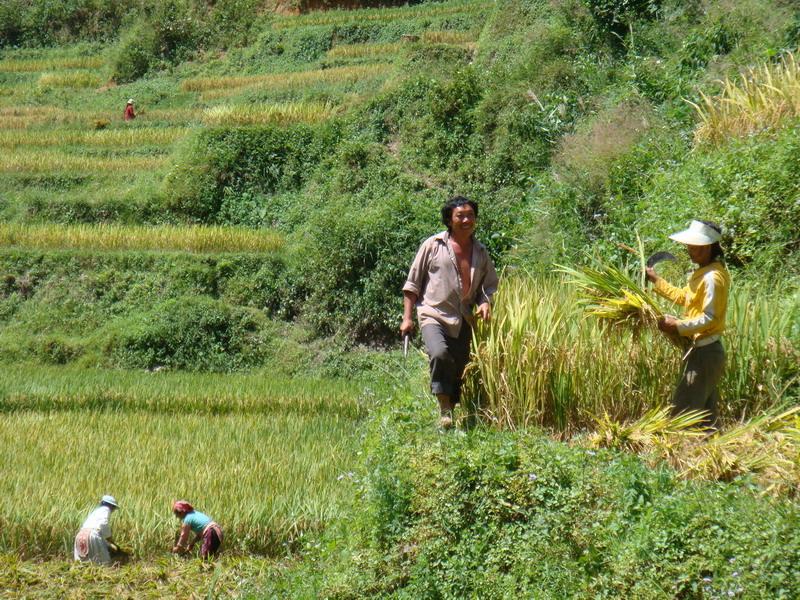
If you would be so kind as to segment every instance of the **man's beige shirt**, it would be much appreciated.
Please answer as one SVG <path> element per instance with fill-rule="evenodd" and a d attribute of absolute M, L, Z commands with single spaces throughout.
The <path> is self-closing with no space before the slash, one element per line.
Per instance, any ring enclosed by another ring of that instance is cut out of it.
<path fill-rule="evenodd" d="M 462 283 L 454 252 L 450 243 L 448 231 L 444 231 L 429 238 L 422 243 L 412 264 L 403 290 L 417 294 L 417 313 L 420 327 L 437 322 L 445 326 L 448 337 L 458 337 L 463 318 L 473 326 L 472 310 L 475 305 L 490 301 L 497 288 L 498 278 L 494 265 L 484 245 L 473 239 L 470 273 L 471 286 L 465 298 L 461 296 Z"/>

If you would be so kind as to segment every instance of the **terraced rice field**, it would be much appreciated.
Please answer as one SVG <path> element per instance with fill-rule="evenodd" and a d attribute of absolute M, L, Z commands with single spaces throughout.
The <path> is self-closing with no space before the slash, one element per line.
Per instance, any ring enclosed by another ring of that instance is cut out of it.
<path fill-rule="evenodd" d="M 0 487 L 3 534 L 0 538 L 0 551 L 31 557 L 69 556 L 75 529 L 101 493 L 114 493 L 122 506 L 113 523 L 116 539 L 139 557 L 166 553 L 176 526 L 169 507 L 176 498 L 190 498 L 224 526 L 231 554 L 275 555 L 283 552 L 284 544 L 309 528 L 319 528 L 334 514 L 347 486 L 338 475 L 346 472 L 355 450 L 352 432 L 360 416 L 357 386 L 334 381 L 270 380 L 267 374 L 229 376 L 87 371 L 23 368 L 0 383 L 0 440 L 4 455 L 4 475 Z"/>

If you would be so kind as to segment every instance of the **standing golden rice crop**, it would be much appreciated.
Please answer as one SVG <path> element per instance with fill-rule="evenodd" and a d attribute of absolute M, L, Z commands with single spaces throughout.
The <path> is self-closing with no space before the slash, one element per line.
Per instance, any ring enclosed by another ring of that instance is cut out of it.
<path fill-rule="evenodd" d="M 307 86 L 316 83 L 338 83 L 344 81 L 355 81 L 385 73 L 394 67 L 387 64 L 370 64 L 339 67 L 328 69 L 321 69 L 246 76 L 224 77 L 211 77 L 197 78 L 184 80 L 181 84 L 181 89 L 185 91 L 195 91 L 206 92 L 210 90 L 220 90 L 226 92 L 234 88 L 266 87 L 271 88 L 288 89 Z"/>
<path fill-rule="evenodd" d="M 689 102 L 695 109 L 700 119 L 694 138 L 697 145 L 707 144 L 716 145 L 731 137 L 740 137 L 766 129 L 776 128 L 786 119 L 800 116 L 800 67 L 794 54 L 789 52 L 776 64 L 766 64 L 747 70 L 737 82 L 728 78 L 720 82 L 722 90 L 717 96 L 708 96 L 702 93 L 700 103 Z"/>
<path fill-rule="evenodd" d="M 155 226 L 87 225 L 23 225 L 3 222 L 0 226 L 0 246 L 9 246 L 55 249 L 130 250 L 165 250 L 195 252 L 275 252 L 283 246 L 283 237 L 273 232 L 266 232 L 248 229 L 216 226 L 189 226 L 185 227 Z"/>
<path fill-rule="evenodd" d="M 62 57 L 43 59 L 16 59 L 0 60 L 0 72 L 13 72 L 17 73 L 26 72 L 36 72 L 51 71 L 69 69 L 95 69 L 100 67 L 104 64 L 104 60 L 100 57 L 87 56 L 83 57 L 62 58 Z"/>
<path fill-rule="evenodd" d="M 316 123 L 330 118 L 335 113 L 335 107 L 329 103 L 311 102 L 288 102 L 290 103 L 243 105 L 229 105 L 214 107 L 206 110 L 203 114 L 203 122 L 208 125 L 216 125 L 239 126 L 250 125 L 304 123 Z"/>
<path fill-rule="evenodd" d="M 403 19 L 429 18 L 459 14 L 469 14 L 486 10 L 494 6 L 494 2 L 488 2 L 481 0 L 452 0 L 454 1 L 418 6 L 408 6 L 392 8 L 367 8 L 358 10 L 342 11 L 317 11 L 303 15 L 279 17 L 274 20 L 272 25 L 273 29 L 281 29 L 328 25 L 353 22 L 378 21 L 386 22 Z"/>
<path fill-rule="evenodd" d="M 94 73 L 86 71 L 68 71 L 70 72 L 48 73 L 44 73 L 39 77 L 38 84 L 40 87 L 63 88 L 93 88 L 99 86 L 101 82 L 100 77 Z"/>
<path fill-rule="evenodd" d="M 134 156 L 118 158 L 100 158 L 80 156 L 53 151 L 23 151 L 25 152 L 5 153 L 0 159 L 0 173 L 48 173 L 59 172 L 82 173 L 113 172 L 128 172 L 140 170 L 155 170 L 164 164 L 165 159 L 161 157 L 152 157 Z"/>
<path fill-rule="evenodd" d="M 21 131 L 0 129 L 0 148 L 13 149 L 20 147 L 46 147 L 68 145 L 75 145 L 101 147 L 121 147 L 125 148 L 149 145 L 159 145 L 170 144 L 187 135 L 189 129 L 180 127 L 159 128 L 151 127 L 143 127 L 131 128 L 125 128 L 85 131 L 70 129 L 57 129 Z"/>

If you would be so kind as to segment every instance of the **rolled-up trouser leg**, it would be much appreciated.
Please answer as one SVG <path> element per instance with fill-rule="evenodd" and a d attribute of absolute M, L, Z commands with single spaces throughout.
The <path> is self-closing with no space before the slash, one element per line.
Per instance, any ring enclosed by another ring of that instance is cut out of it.
<path fill-rule="evenodd" d="M 429 358 L 431 378 L 431 390 L 434 395 L 446 394 L 456 404 L 459 400 L 461 377 L 469 358 L 469 350 L 471 338 L 471 329 L 467 323 L 463 322 L 458 337 L 454 338 L 447 335 L 445 327 L 440 324 L 429 324 L 422 327 L 421 332 Z"/>
<path fill-rule="evenodd" d="M 718 415 L 718 396 L 717 386 L 724 371 L 725 355 L 723 347 L 719 341 L 705 346 L 693 349 L 689 354 L 684 364 L 683 370 L 672 400 L 672 414 L 676 415 L 689 410 L 699 410 L 709 412 L 709 417 L 702 423 L 711 427 L 717 427 Z"/>

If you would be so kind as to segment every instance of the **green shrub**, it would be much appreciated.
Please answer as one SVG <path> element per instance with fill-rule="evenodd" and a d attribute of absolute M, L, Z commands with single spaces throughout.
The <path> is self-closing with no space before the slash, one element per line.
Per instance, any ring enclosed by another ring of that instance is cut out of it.
<path fill-rule="evenodd" d="M 277 193 L 299 189 L 314 171 L 320 161 L 332 151 L 341 136 L 340 127 L 335 123 L 327 123 L 320 126 L 296 125 L 289 127 L 249 127 L 203 130 L 184 148 L 178 158 L 178 163 L 165 180 L 163 189 L 168 209 L 177 215 L 197 222 L 212 223 L 221 221 L 219 212 L 228 194 L 223 216 L 236 223 L 248 222 L 258 218 L 258 206 L 251 202 L 252 193 L 264 198 Z M 251 206 L 235 206 L 237 201 Z M 252 209 L 256 214 L 248 213 Z"/>
<path fill-rule="evenodd" d="M 628 33 L 628 28 L 632 21 L 639 19 L 651 19 L 656 17 L 662 4 L 662 0 L 584 0 L 592 14 L 600 26 L 618 36 L 623 36 Z"/>
<path fill-rule="evenodd" d="M 800 187 L 794 174 L 799 167 L 798 124 L 779 133 L 758 135 L 742 140 L 733 140 L 717 148 L 678 156 L 682 144 L 676 144 L 664 154 L 665 147 L 647 143 L 638 147 L 613 167 L 608 202 L 608 223 L 604 228 L 610 238 L 629 243 L 633 241 L 630 226 L 635 223 L 647 240 L 664 240 L 667 232 L 683 227 L 690 220 L 700 216 L 720 223 L 725 229 L 724 243 L 730 263 L 741 266 L 750 265 L 758 270 L 798 272 L 792 258 L 800 249 L 795 227 L 800 217 Z M 652 174 L 637 177 L 632 176 L 639 165 Z"/>
<path fill-rule="evenodd" d="M 366 203 L 353 202 L 354 198 L 346 196 L 329 200 L 311 215 L 308 224 L 298 230 L 297 235 L 302 238 L 295 247 L 289 270 L 302 286 L 299 290 L 303 315 L 320 334 L 343 333 L 352 338 L 376 343 L 395 338 L 401 310 L 401 289 L 412 259 L 421 241 L 439 230 L 435 217 L 440 201 L 423 196 L 408 196 L 394 192 L 384 197 L 376 196 Z"/>
<path fill-rule="evenodd" d="M 230 371 L 258 364 L 263 359 L 268 341 L 264 320 L 254 311 L 231 307 L 223 302 L 200 296 L 190 296 L 168 300 L 123 322 L 104 344 L 104 352 L 115 366 L 126 368 L 165 368 L 210 371 Z"/>
<path fill-rule="evenodd" d="M 157 40 L 155 32 L 148 22 L 142 20 L 127 31 L 120 41 L 113 63 L 113 77 L 117 82 L 124 83 L 134 81 L 147 73 L 154 64 L 157 58 Z"/>

